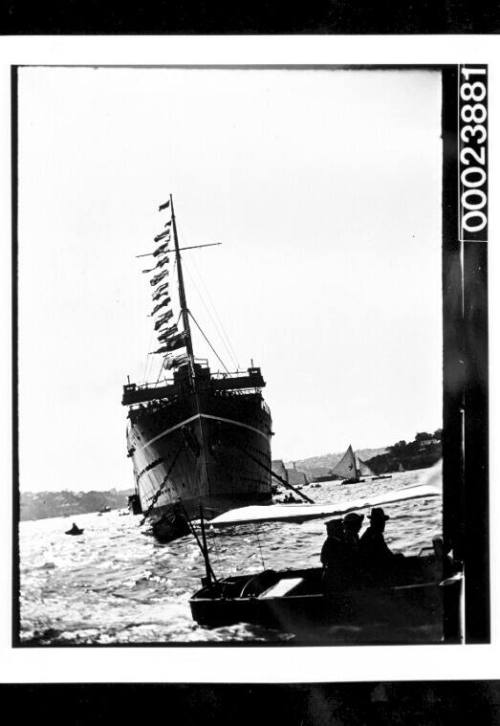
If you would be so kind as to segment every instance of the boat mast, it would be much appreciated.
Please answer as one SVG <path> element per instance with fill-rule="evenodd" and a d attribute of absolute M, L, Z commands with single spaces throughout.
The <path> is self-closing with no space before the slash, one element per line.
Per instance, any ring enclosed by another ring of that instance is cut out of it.
<path fill-rule="evenodd" d="M 186 347 L 192 373 L 193 377 L 195 372 L 194 363 L 194 358 L 189 318 L 189 311 L 187 305 L 185 291 L 181 258 L 179 247 L 178 239 L 172 194 L 170 194 L 170 204 L 176 259 L 178 271 L 179 297 L 184 330 L 186 338 Z"/>
<path fill-rule="evenodd" d="M 212 585 L 213 571 L 210 564 L 206 534 L 204 523 L 204 517 L 202 505 L 200 500 L 200 520 L 202 539 L 202 552 L 204 559 L 205 564 L 206 576 L 207 585 Z"/>

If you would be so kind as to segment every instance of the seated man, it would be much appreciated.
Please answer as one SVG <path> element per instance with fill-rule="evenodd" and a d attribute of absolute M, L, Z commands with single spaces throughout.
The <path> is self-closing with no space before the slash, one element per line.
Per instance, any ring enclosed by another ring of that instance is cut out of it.
<path fill-rule="evenodd" d="M 360 557 L 364 567 L 377 570 L 386 570 L 393 567 L 403 556 L 392 552 L 386 543 L 384 537 L 385 524 L 390 517 L 386 514 L 382 508 L 373 508 L 369 517 L 370 521 L 370 525 L 363 534 L 360 540 Z"/>
<path fill-rule="evenodd" d="M 321 553 L 321 561 L 323 565 L 323 583 L 326 593 L 341 589 L 352 582 L 357 576 L 359 569 L 359 541 L 358 534 L 364 516 L 353 513 L 349 513 L 343 520 L 337 519 L 326 522 L 327 532 L 327 538 L 323 545 Z"/>
<path fill-rule="evenodd" d="M 359 551 L 359 546 L 360 542 L 359 538 L 359 534 L 364 516 L 353 512 L 346 514 L 343 520 L 344 536 L 345 541 L 354 559 L 356 559 Z"/>
<path fill-rule="evenodd" d="M 344 537 L 343 523 L 341 519 L 336 519 L 326 522 L 327 538 L 323 544 L 320 557 L 323 568 L 322 579 L 324 588 L 327 593 L 338 588 L 342 580 L 343 562 L 345 558 Z"/>

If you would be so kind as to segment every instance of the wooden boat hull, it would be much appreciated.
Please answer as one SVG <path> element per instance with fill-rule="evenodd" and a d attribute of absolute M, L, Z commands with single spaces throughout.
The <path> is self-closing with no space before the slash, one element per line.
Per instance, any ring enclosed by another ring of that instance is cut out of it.
<path fill-rule="evenodd" d="M 441 639 L 443 623 L 443 588 L 439 587 L 441 564 L 433 557 L 405 558 L 411 575 L 394 577 L 384 583 L 374 584 L 367 581 L 354 583 L 337 592 L 326 594 L 323 589 L 320 569 L 273 571 L 265 571 L 259 574 L 226 578 L 217 585 L 203 588 L 192 597 L 190 604 L 193 619 L 204 627 L 218 627 L 241 623 L 258 625 L 307 636 L 323 625 L 362 629 L 361 641 L 368 642 L 383 630 L 398 642 L 398 633 L 412 629 L 425 628 L 434 632 L 436 641 Z M 388 643 L 388 637 L 384 636 L 383 640 Z"/>

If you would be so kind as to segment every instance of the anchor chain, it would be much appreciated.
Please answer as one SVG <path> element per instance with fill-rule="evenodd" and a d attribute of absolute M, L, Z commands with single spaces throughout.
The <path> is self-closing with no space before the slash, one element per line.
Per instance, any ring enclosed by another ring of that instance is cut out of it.
<path fill-rule="evenodd" d="M 141 521 L 139 526 L 143 525 L 149 516 L 157 501 L 163 489 L 167 482 L 171 472 L 182 450 L 182 449 L 186 447 L 186 442 L 183 442 L 177 451 L 172 462 L 162 483 L 154 495 L 150 505 L 142 520 Z"/>

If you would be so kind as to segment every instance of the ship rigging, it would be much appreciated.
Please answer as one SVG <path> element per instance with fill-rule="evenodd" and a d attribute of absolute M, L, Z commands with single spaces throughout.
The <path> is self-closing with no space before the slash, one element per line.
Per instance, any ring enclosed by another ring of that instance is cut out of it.
<path fill-rule="evenodd" d="M 172 195 L 158 210 L 170 213 L 163 229 L 154 239 L 156 250 L 143 256 L 152 256 L 157 264 L 143 272 L 151 275 L 154 327 L 160 346 L 150 354 L 162 356 L 161 372 L 156 383 L 140 385 L 129 382 L 124 387 L 122 403 L 128 407 L 127 451 L 133 465 L 136 492 L 131 499 L 131 509 L 151 521 L 153 532 L 161 541 L 168 541 L 189 531 L 187 520 L 201 507 L 213 516 L 243 504 L 271 502 L 271 458 L 270 441 L 272 434 L 271 415 L 261 393 L 265 383 L 259 368 L 252 365 L 247 371 L 212 373 L 207 362 L 194 356 L 190 321 L 199 327 L 187 304 L 181 250 L 217 245 L 218 243 L 180 247 Z M 168 254 L 174 251 L 178 282 L 179 317 L 175 323 L 169 279 L 170 267 Z M 159 381 L 163 370 L 173 371 L 173 379 Z M 213 349 L 200 327 L 201 333 Z"/>

